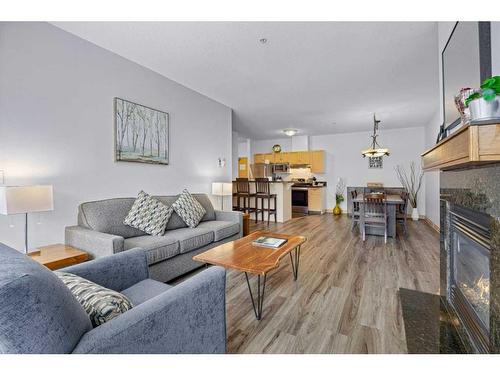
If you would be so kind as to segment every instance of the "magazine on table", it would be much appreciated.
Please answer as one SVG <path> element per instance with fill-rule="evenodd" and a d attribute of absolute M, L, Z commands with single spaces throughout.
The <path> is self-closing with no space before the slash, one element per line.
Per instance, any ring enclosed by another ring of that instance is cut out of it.
<path fill-rule="evenodd" d="M 252 244 L 256 246 L 260 246 L 264 247 L 277 249 L 287 242 L 287 239 L 280 238 L 274 237 L 262 236 L 253 241 Z"/>

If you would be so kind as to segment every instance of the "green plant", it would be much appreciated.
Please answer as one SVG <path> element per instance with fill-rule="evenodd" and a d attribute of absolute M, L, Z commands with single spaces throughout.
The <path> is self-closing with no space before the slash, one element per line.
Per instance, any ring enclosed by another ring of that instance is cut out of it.
<path fill-rule="evenodd" d="M 336 195 L 335 193 L 336 200 L 336 204 L 338 205 L 345 200 L 344 195 L 344 191 L 346 187 L 346 185 L 343 179 L 341 178 L 339 178 L 337 182 L 336 189 Z"/>
<path fill-rule="evenodd" d="M 481 89 L 468 96 L 465 102 L 465 106 L 469 106 L 470 102 L 476 99 L 483 98 L 487 101 L 493 101 L 497 95 L 500 95 L 500 76 L 494 76 L 487 79 L 482 83 L 480 87 Z"/>

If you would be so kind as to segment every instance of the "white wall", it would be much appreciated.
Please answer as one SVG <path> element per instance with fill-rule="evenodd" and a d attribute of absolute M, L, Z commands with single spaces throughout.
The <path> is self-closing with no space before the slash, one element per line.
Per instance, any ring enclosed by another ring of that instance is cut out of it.
<path fill-rule="evenodd" d="M 442 72 L 442 58 L 441 54 L 447 42 L 456 22 L 438 22 L 438 48 L 436 60 L 438 67 L 438 96 L 435 101 L 439 104 L 437 111 L 425 126 L 425 150 L 435 145 L 440 126 L 443 122 L 443 103 Z M 425 182 L 425 201 L 426 215 L 429 220 L 437 226 L 440 226 L 440 213 L 439 201 L 440 197 L 439 186 L 439 171 L 427 171 L 424 176 Z"/>
<path fill-rule="evenodd" d="M 391 153 L 389 157 L 384 157 L 384 164 L 382 169 L 368 169 L 368 159 L 361 157 L 361 150 L 369 146 L 371 132 L 350 133 L 315 136 L 310 136 L 311 150 L 325 150 L 326 156 L 326 174 L 317 176 L 318 180 L 326 180 L 328 184 L 327 191 L 327 208 L 331 209 L 335 204 L 335 186 L 339 177 L 343 178 L 348 186 L 366 186 L 366 182 L 383 182 L 385 186 L 401 186 L 397 177 L 394 167 L 399 164 L 405 166 L 408 170 L 409 162 L 414 161 L 420 166 L 420 156 L 425 144 L 425 132 L 424 128 L 408 128 L 393 130 L 380 130 L 378 140 L 381 146 L 389 148 Z M 421 215 L 425 215 L 425 186 L 422 186 L 422 190 L 419 195 L 419 211 Z M 346 201 L 342 207 L 346 209 Z"/>
<path fill-rule="evenodd" d="M 261 140 L 251 140 L 251 145 L 252 159 L 254 154 L 265 153 L 271 153 L 273 145 L 277 144 L 281 145 L 282 151 L 292 151 L 292 146 L 291 137 L 287 137 L 285 138 L 281 138 Z"/>
<path fill-rule="evenodd" d="M 77 205 L 84 201 L 111 197 L 134 196 L 141 189 L 153 194 L 175 194 L 185 187 L 194 192 L 210 192 L 212 182 L 218 180 L 229 181 L 231 177 L 231 109 L 149 70 L 46 23 L 0 23 L 0 170 L 5 170 L 5 183 L 9 185 L 24 184 L 52 184 L 54 188 L 55 211 L 40 214 L 41 224 L 35 225 L 39 215 L 31 215 L 30 247 L 60 242 L 64 240 L 64 226 L 76 224 Z M 169 112 L 170 116 L 170 165 L 166 166 L 114 162 L 113 147 L 113 100 L 115 96 Z M 23 218 L 0 216 L 0 241 L 19 249 L 23 247 Z M 227 158 L 226 168 L 218 168 L 217 157 Z M 11 220 L 15 227 L 8 227 Z"/>
<path fill-rule="evenodd" d="M 231 164 L 232 174 L 232 178 L 233 180 L 238 177 L 238 168 L 239 146 L 239 135 L 236 131 L 232 131 L 232 137 L 231 142 L 232 146 L 232 160 Z"/>

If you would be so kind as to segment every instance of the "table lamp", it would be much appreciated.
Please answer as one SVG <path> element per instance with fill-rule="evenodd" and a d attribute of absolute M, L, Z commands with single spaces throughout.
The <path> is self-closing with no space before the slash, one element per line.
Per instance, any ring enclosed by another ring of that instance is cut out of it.
<path fill-rule="evenodd" d="M 0 214 L 6 215 L 23 214 L 25 215 L 25 252 L 28 253 L 28 213 L 33 212 L 53 211 L 53 190 L 51 185 L 40 185 L 38 186 L 0 186 Z"/>
<path fill-rule="evenodd" d="M 223 206 L 224 200 L 224 196 L 232 196 L 232 183 L 220 182 L 213 182 L 212 185 L 212 195 L 217 196 L 221 196 L 221 210 L 224 210 Z"/>

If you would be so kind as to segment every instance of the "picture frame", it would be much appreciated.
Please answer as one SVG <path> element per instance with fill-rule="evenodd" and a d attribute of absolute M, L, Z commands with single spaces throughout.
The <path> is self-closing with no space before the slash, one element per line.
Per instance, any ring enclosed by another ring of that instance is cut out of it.
<path fill-rule="evenodd" d="M 140 104 L 121 98 L 115 97 L 113 102 L 114 108 L 114 153 L 116 162 L 129 162 L 164 165 L 169 165 L 169 150 L 170 146 L 169 121 L 169 113 Z"/>
<path fill-rule="evenodd" d="M 368 165 L 369 169 L 382 169 L 383 167 L 383 157 L 381 156 L 377 156 L 379 157 L 369 157 L 368 160 Z"/>

